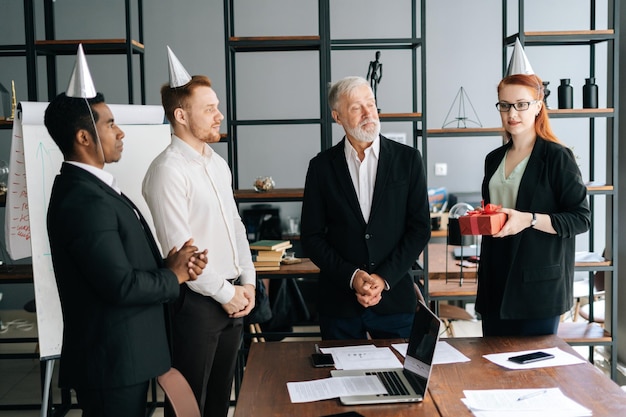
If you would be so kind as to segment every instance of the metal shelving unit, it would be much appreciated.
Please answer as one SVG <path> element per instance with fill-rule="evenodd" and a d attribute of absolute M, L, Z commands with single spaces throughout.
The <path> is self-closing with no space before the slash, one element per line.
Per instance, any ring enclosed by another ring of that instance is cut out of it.
<path fill-rule="evenodd" d="M 227 104 L 226 119 L 227 133 L 221 142 L 228 143 L 228 161 L 232 171 L 235 191 L 235 198 L 238 203 L 281 202 L 302 201 L 303 188 L 277 189 L 264 193 L 257 193 L 253 190 L 239 189 L 238 154 L 239 147 L 238 134 L 238 126 L 291 125 L 320 125 L 319 151 L 332 147 L 332 117 L 327 105 L 327 86 L 331 79 L 331 51 L 401 49 L 410 50 L 413 64 L 411 75 L 412 94 L 411 101 L 413 106 L 404 113 L 383 113 L 379 115 L 381 122 L 412 122 L 413 146 L 418 147 L 418 139 L 421 135 L 422 152 L 425 159 L 426 147 L 426 135 L 421 131 L 420 125 L 426 127 L 426 56 L 424 39 L 425 35 L 425 1 L 411 0 L 411 34 L 410 38 L 368 39 L 332 39 L 330 31 L 330 0 L 318 0 L 318 34 L 310 36 L 276 36 L 236 37 L 234 9 L 234 0 L 224 0 L 224 14 Z M 319 105 L 319 117 L 295 119 L 277 119 L 249 120 L 240 118 L 238 113 L 236 67 L 238 54 L 250 52 L 284 52 L 317 51 L 319 71 L 318 91 Z M 418 52 L 421 66 L 419 73 L 417 66 Z M 311 336 L 308 332 L 291 336 Z M 240 351 L 240 360 L 244 360 L 245 353 Z M 416 17 L 419 11 L 420 20 L 419 25 Z M 236 378 L 236 388 L 240 381 Z M 417 111 L 421 104 L 421 112 Z M 418 73 L 422 76 L 418 80 Z M 418 87 L 421 91 L 418 95 Z"/>
<path fill-rule="evenodd" d="M 54 0 L 43 0 L 45 40 L 38 40 L 36 35 L 35 0 L 24 0 L 24 21 L 25 43 L 16 45 L 0 45 L 0 58 L 4 56 L 23 56 L 26 60 L 28 88 L 28 101 L 36 101 L 40 99 L 38 90 L 37 73 L 37 57 L 46 56 L 46 74 L 48 94 L 48 100 L 57 95 L 56 80 L 56 57 L 60 55 L 75 55 L 79 43 L 83 43 L 85 54 L 127 55 L 127 63 L 128 100 L 130 105 L 134 103 L 134 84 L 133 55 L 139 55 L 140 64 L 140 98 L 141 104 L 145 104 L 145 74 L 143 32 L 143 0 L 137 0 L 137 18 L 138 40 L 132 39 L 133 26 L 131 8 L 131 0 L 124 0 L 125 32 L 125 38 L 111 39 L 56 40 L 55 33 Z M 12 128 L 12 123 L 2 123 L 0 128 L 7 129 Z"/>
<path fill-rule="evenodd" d="M 400 49 L 410 50 L 412 54 L 412 108 L 406 113 L 380 113 L 381 122 L 413 122 L 413 146 L 418 147 L 418 137 L 422 137 L 422 153 L 426 153 L 426 135 L 421 133 L 420 124 L 425 127 L 426 79 L 425 46 L 424 42 L 425 32 L 425 3 L 417 0 L 411 1 L 411 36 L 407 38 L 359 39 L 332 39 L 330 31 L 330 0 L 318 0 L 318 35 L 308 36 L 277 36 L 237 37 L 235 29 L 234 0 L 224 0 L 224 16 L 226 63 L 227 111 L 226 115 L 229 163 L 233 172 L 233 178 L 235 189 L 239 186 L 237 153 L 239 145 L 238 140 L 238 126 L 318 124 L 320 128 L 320 150 L 330 149 L 332 142 L 332 118 L 326 102 L 327 85 L 331 80 L 331 51 L 352 50 L 367 50 Z M 279 51 L 318 51 L 319 71 L 319 117 L 298 119 L 246 120 L 239 118 L 237 110 L 236 56 L 240 53 L 253 52 L 277 52 Z M 421 79 L 418 79 L 417 57 L 419 52 L 421 67 Z M 421 22 L 417 23 L 418 6 Z M 421 102 L 422 111 L 418 113 L 418 106 Z M 420 86 L 422 91 L 417 93 Z"/>
<path fill-rule="evenodd" d="M 596 30 L 596 0 L 589 0 L 589 30 L 525 32 L 524 0 L 518 0 L 517 8 L 518 24 L 518 33 L 508 34 L 508 0 L 502 0 L 503 14 L 503 44 L 502 67 L 504 75 L 507 67 L 507 46 L 511 46 L 517 37 L 525 47 L 546 46 L 588 46 L 590 59 L 589 76 L 595 78 L 596 44 L 603 43 L 607 45 L 607 108 L 593 109 L 567 109 L 549 110 L 550 118 L 585 118 L 589 119 L 590 181 L 594 181 L 594 176 L 597 171 L 593 161 L 597 138 L 595 118 L 606 118 L 607 131 L 606 144 L 606 184 L 602 186 L 592 186 L 588 187 L 591 211 L 593 212 L 595 197 L 606 198 L 606 222 L 602 225 L 592 224 L 589 234 L 589 247 L 591 251 L 596 247 L 593 230 L 602 226 L 606 231 L 606 238 L 604 243 L 605 257 L 608 261 L 597 264 L 576 264 L 576 271 L 589 271 L 590 322 L 594 321 L 593 302 L 594 298 L 593 273 L 597 271 L 605 271 L 606 280 L 607 292 L 607 316 L 611 318 L 606 322 L 608 328 L 601 329 L 597 325 L 582 323 L 563 323 L 559 330 L 559 335 L 572 345 L 589 346 L 589 359 L 593 361 L 594 346 L 607 346 L 610 350 L 611 379 L 616 379 L 617 359 L 617 270 L 618 266 L 617 235 L 617 215 L 618 149 L 619 145 L 618 126 L 619 85 L 618 81 L 619 47 L 619 24 L 620 2 L 616 0 L 608 0 L 608 29 Z"/>

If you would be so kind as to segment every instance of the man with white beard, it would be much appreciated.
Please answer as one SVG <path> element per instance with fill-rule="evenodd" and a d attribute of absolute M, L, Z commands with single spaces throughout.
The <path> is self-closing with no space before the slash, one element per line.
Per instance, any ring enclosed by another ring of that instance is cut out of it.
<path fill-rule="evenodd" d="M 306 178 L 301 219 L 301 238 L 305 254 L 320 268 L 319 293 L 317 304 L 322 339 L 365 339 L 368 335 L 373 338 L 408 338 L 417 301 L 413 279 L 409 274 L 409 269 L 426 245 L 430 236 L 430 217 L 426 183 L 422 159 L 418 150 L 392 141 L 380 135 L 380 125 L 374 94 L 367 80 L 360 77 L 347 77 L 332 85 L 329 90 L 328 99 L 333 119 L 344 128 L 345 136 L 338 144 L 314 157 L 310 162 Z"/>

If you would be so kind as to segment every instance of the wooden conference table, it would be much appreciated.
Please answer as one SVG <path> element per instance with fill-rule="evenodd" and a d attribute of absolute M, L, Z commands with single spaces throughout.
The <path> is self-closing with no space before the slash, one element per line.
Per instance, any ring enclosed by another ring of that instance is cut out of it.
<path fill-rule="evenodd" d="M 235 410 L 234 417 L 262 417 L 266 416 L 283 417 L 320 417 L 354 410 L 366 417 L 437 417 L 469 417 L 473 415 L 461 401 L 464 389 L 510 389 L 559 387 L 565 395 L 592 410 L 594 417 L 607 417 L 626 416 L 626 392 L 588 362 L 574 365 L 524 370 L 508 370 L 483 359 L 482 354 L 555 347 L 576 355 L 575 351 L 556 335 L 528 338 L 451 338 L 443 339 L 470 358 L 471 362 L 435 365 L 433 369 L 427 395 L 423 403 L 407 404 L 352 406 L 342 406 L 337 399 L 333 399 L 307 403 L 291 404 L 286 383 L 292 381 L 302 381 L 329 377 L 329 368 L 313 368 L 308 358 L 314 351 L 314 342 L 284 342 L 252 343 L 241 388 Z M 321 346 L 336 346 L 348 344 L 344 342 L 320 342 Z M 375 341 L 379 345 L 389 345 L 392 341 Z"/>

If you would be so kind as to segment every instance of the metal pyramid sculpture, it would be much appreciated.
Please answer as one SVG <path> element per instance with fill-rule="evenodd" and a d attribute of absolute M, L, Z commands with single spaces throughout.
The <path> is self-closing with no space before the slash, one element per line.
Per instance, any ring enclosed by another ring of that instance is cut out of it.
<path fill-rule="evenodd" d="M 167 46 L 169 67 L 169 84 L 171 88 L 181 87 L 191 81 L 191 77 L 177 58 L 172 51 L 169 46 Z"/>
<path fill-rule="evenodd" d="M 483 127 L 474 108 L 469 97 L 462 86 L 461 86 L 446 116 L 442 129 L 447 128 L 468 128 L 467 124 L 470 123 L 478 127 Z M 467 116 L 466 111 L 467 104 L 468 104 L 476 120 L 474 120 Z M 456 116 L 450 117 L 451 114 L 456 107 Z M 449 126 L 455 124 L 455 126 Z"/>
<path fill-rule="evenodd" d="M 520 42 L 517 37 L 514 47 L 513 53 L 511 57 L 507 71 L 506 76 L 517 74 L 528 74 L 526 75 L 535 74 L 531 66 Z"/>
<path fill-rule="evenodd" d="M 76 62 L 65 94 L 69 97 L 82 98 L 94 98 L 97 94 L 87 63 L 83 49 L 82 44 L 79 44 L 77 53 Z"/>

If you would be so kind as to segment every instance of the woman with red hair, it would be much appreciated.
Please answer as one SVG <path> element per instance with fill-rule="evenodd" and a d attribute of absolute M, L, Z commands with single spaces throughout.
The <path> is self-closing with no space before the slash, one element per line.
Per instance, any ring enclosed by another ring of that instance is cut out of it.
<path fill-rule="evenodd" d="M 560 315 L 571 308 L 573 301 L 572 289 L 574 272 L 575 236 L 588 230 L 591 221 L 586 188 L 573 153 L 557 139 L 552 130 L 543 100 L 544 93 L 541 79 L 534 74 L 513 74 L 502 79 L 498 86 L 498 100 L 496 107 L 500 113 L 508 142 L 488 154 L 485 160 L 482 194 L 485 204 L 491 203 L 502 206 L 501 211 L 507 214 L 507 221 L 501 230 L 492 236 L 483 236 L 478 274 L 478 289 L 476 309 L 481 315 L 484 336 L 556 334 Z"/>

